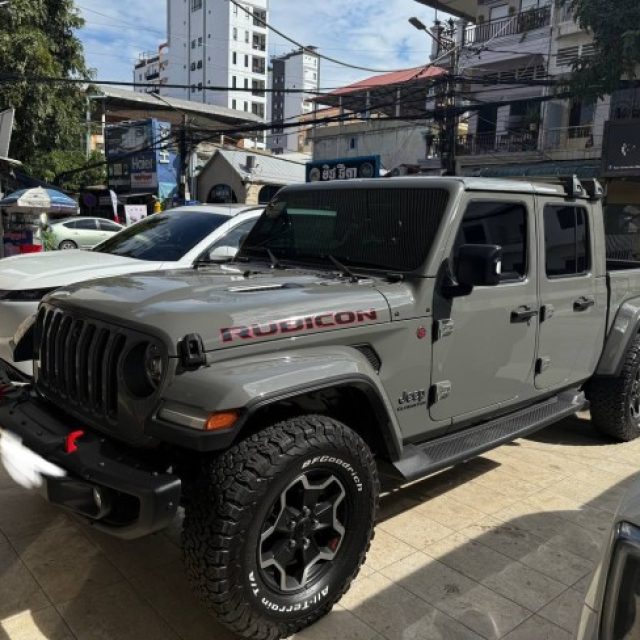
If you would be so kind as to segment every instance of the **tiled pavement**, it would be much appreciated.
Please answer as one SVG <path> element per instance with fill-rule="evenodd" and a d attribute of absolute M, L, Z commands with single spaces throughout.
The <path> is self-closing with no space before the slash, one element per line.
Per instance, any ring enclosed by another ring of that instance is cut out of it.
<path fill-rule="evenodd" d="M 298 640 L 460 640 L 504 638 L 508 640 L 568 640 L 572 635 L 590 574 L 620 498 L 638 468 L 640 442 L 622 445 L 608 443 L 596 435 L 584 415 L 551 427 L 532 438 L 501 447 L 465 465 L 403 488 L 396 488 L 383 498 L 376 538 L 363 571 L 332 614 L 298 636 Z M 179 521 L 173 529 L 142 541 L 122 542 L 100 534 L 50 508 L 37 496 L 16 487 L 5 475 L 0 475 L 0 640 L 70 639 L 91 640 L 228 640 L 232 637 L 217 624 L 190 593 L 180 565 Z"/>

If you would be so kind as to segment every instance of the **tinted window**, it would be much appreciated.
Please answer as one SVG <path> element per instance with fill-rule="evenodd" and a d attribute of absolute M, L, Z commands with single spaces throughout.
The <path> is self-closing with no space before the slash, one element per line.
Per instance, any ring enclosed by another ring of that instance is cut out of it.
<path fill-rule="evenodd" d="M 94 251 L 152 261 L 175 261 L 180 259 L 217 228 L 229 220 L 228 216 L 197 211 L 184 211 L 179 213 L 166 212 L 155 214 L 146 218 L 140 223 L 125 229 L 100 244 Z"/>
<path fill-rule="evenodd" d="M 101 220 L 99 221 L 98 222 L 99 226 L 102 231 L 115 232 L 121 231 L 121 227 L 113 223 L 108 221 Z"/>
<path fill-rule="evenodd" d="M 521 279 L 526 275 L 527 267 L 527 208 L 521 203 L 478 201 L 469 204 L 463 218 L 456 240 L 454 248 L 454 271 L 456 254 L 460 246 L 464 244 L 477 244 L 498 245 L 502 247 L 502 271 L 501 280 L 505 281 Z"/>
<path fill-rule="evenodd" d="M 82 230 L 96 230 L 96 221 L 93 219 L 81 219 L 73 222 L 73 226 L 71 228 Z"/>
<path fill-rule="evenodd" d="M 544 223 L 546 258 L 546 272 L 548 277 L 559 277 L 585 274 L 589 271 L 590 265 L 589 236 L 586 210 L 580 207 L 547 205 L 544 210 Z"/>
<path fill-rule="evenodd" d="M 442 189 L 426 188 L 342 188 L 293 191 L 277 196 L 258 221 L 241 249 L 241 255 L 264 259 L 267 247 L 279 259 L 325 264 L 331 264 L 330 255 L 347 265 L 394 271 L 411 271 L 419 268 L 425 261 L 447 206 L 448 192 Z"/>

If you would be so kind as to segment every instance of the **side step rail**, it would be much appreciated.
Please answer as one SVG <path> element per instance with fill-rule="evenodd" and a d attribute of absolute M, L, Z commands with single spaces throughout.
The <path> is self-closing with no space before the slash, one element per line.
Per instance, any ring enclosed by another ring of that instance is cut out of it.
<path fill-rule="evenodd" d="M 588 403 L 583 392 L 572 390 L 547 399 L 537 404 L 479 425 L 420 444 L 406 445 L 401 459 L 392 464 L 404 480 L 412 481 L 475 457 L 484 452 L 503 444 L 532 433 L 588 407 Z"/>

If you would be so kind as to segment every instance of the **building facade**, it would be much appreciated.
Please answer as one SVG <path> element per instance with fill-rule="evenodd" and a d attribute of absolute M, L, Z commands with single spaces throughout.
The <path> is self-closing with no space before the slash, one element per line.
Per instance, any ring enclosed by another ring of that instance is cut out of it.
<path fill-rule="evenodd" d="M 272 90 L 267 100 L 269 117 L 275 126 L 267 140 L 267 146 L 273 153 L 302 152 L 309 150 L 307 143 L 309 127 L 304 125 L 305 117 L 314 110 L 314 105 L 311 101 L 317 94 L 320 84 L 320 58 L 315 52 L 315 47 L 307 47 L 280 57 L 275 57 L 271 59 L 270 80 L 269 85 Z M 299 123 L 300 127 L 284 127 L 284 123 L 289 124 Z"/>
<path fill-rule="evenodd" d="M 268 31 L 265 25 L 268 19 L 268 0 L 252 0 L 239 5 L 225 0 L 167 0 L 168 42 L 169 46 L 168 85 L 183 85 L 188 88 L 169 88 L 162 94 L 178 98 L 221 106 L 250 113 L 264 119 L 266 112 L 266 99 Z M 224 87 L 224 90 L 205 90 L 206 86 Z"/>
<path fill-rule="evenodd" d="M 164 43 L 159 46 L 157 51 L 141 53 L 137 62 L 135 63 L 133 73 L 134 90 L 143 93 L 149 93 L 158 91 L 163 92 L 160 87 L 168 83 L 169 48 L 168 43 Z"/>

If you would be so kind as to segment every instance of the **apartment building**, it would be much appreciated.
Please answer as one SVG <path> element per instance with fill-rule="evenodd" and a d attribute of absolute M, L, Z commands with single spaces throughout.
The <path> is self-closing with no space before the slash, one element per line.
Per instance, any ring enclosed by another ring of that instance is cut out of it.
<path fill-rule="evenodd" d="M 160 87 L 167 84 L 168 80 L 169 48 L 168 43 L 163 43 L 158 47 L 157 51 L 145 52 L 140 54 L 137 62 L 135 63 L 133 73 L 134 91 L 142 93 L 149 93 L 158 91 Z"/>
<path fill-rule="evenodd" d="M 168 85 L 185 85 L 185 89 L 170 88 L 162 93 L 173 97 L 225 107 L 250 113 L 265 119 L 266 107 L 265 91 L 267 76 L 268 31 L 265 25 L 268 19 L 268 0 L 253 0 L 239 4 L 225 0 L 167 0 L 168 43 L 169 47 Z M 226 88 L 221 90 L 206 90 L 207 85 Z"/>
<path fill-rule="evenodd" d="M 278 154 L 309 151 L 308 126 L 304 125 L 305 116 L 315 109 L 312 100 L 316 97 L 320 84 L 320 58 L 315 52 L 315 47 L 306 47 L 279 57 L 271 58 L 270 79 L 269 85 L 272 91 L 267 100 L 269 117 L 275 125 L 267 140 L 267 147 L 274 153 Z M 286 128 L 282 126 L 286 123 L 291 124 L 299 123 L 300 127 Z"/>

